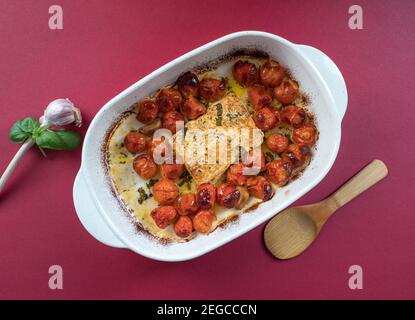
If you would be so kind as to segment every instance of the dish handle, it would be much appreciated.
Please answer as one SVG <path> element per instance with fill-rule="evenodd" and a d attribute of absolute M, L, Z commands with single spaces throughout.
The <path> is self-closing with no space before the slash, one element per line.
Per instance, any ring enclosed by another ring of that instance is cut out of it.
<path fill-rule="evenodd" d="M 338 103 L 338 108 L 340 119 L 343 119 L 345 113 L 347 108 L 348 98 L 347 89 L 345 81 L 338 67 L 326 54 L 319 50 L 313 47 L 305 45 L 297 45 L 298 48 L 306 55 L 321 74 L 325 80 L 329 88 L 332 93 L 334 98 Z"/>
<path fill-rule="evenodd" d="M 97 240 L 109 246 L 119 248 L 124 248 L 126 247 L 111 230 L 104 220 L 94 203 L 81 171 L 80 169 L 75 179 L 73 190 L 73 198 L 76 212 L 81 223 L 88 232 Z"/>

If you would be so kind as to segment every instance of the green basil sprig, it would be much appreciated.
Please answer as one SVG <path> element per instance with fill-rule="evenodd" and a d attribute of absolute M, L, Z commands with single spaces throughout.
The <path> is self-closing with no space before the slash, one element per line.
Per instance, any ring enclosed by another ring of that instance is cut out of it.
<path fill-rule="evenodd" d="M 30 117 L 22 120 L 18 121 L 11 127 L 9 137 L 12 142 L 18 143 L 22 143 L 29 139 L 33 139 L 40 148 L 58 150 L 72 150 L 76 148 L 80 145 L 81 139 L 79 133 L 67 130 L 55 131 L 49 130 L 46 126 L 42 126 L 36 119 Z"/>

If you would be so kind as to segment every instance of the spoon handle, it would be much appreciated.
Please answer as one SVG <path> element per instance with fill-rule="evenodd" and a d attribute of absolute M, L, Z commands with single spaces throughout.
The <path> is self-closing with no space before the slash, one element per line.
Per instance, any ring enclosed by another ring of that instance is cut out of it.
<path fill-rule="evenodd" d="M 347 182 L 338 190 L 329 197 L 329 199 L 334 200 L 337 208 L 339 208 L 347 203 L 387 176 L 388 170 L 385 164 L 380 160 L 374 160 L 364 168 L 352 178 Z"/>

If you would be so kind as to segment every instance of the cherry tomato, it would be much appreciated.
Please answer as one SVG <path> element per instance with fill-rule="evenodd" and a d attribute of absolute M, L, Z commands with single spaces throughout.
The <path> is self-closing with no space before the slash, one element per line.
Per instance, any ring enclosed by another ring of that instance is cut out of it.
<path fill-rule="evenodd" d="M 197 213 L 193 219 L 193 225 L 195 230 L 200 233 L 207 233 L 211 230 L 213 222 L 216 218 L 216 217 L 215 213 L 211 210 L 202 210 Z"/>
<path fill-rule="evenodd" d="M 257 127 L 263 131 L 266 131 L 272 129 L 276 127 L 278 123 L 278 120 L 273 110 L 267 107 L 265 107 L 260 110 L 256 112 L 256 113 L 253 117 L 253 119 Z"/>
<path fill-rule="evenodd" d="M 248 178 L 247 183 L 247 187 L 248 191 L 252 196 L 256 197 L 265 201 L 270 200 L 273 195 L 273 191 L 272 187 L 270 183 L 265 177 L 261 176 L 254 176 L 256 177 L 252 177 Z"/>
<path fill-rule="evenodd" d="M 127 150 L 132 153 L 139 153 L 145 151 L 148 147 L 151 139 L 143 134 L 139 132 L 131 131 L 125 136 L 124 140 L 124 144 Z"/>
<path fill-rule="evenodd" d="M 261 67 L 259 72 L 262 83 L 270 87 L 275 87 L 281 84 L 285 76 L 285 72 L 282 66 L 277 62 L 273 60 L 267 60 Z"/>
<path fill-rule="evenodd" d="M 177 163 L 167 164 L 166 163 L 160 165 L 160 173 L 162 178 L 166 178 L 171 180 L 175 180 L 181 177 L 184 171 L 184 165 L 182 164 L 175 164 Z"/>
<path fill-rule="evenodd" d="M 198 95 L 199 87 L 199 81 L 198 76 L 191 72 L 186 72 L 179 77 L 177 81 L 178 88 L 182 95 L 182 96 L 186 98 L 192 96 L 196 96 Z"/>
<path fill-rule="evenodd" d="M 304 124 L 304 125 L 295 129 L 294 128 L 293 136 L 293 140 L 297 143 L 301 145 L 309 145 L 309 146 L 315 143 L 317 135 L 317 130 L 315 126 L 311 124 Z"/>
<path fill-rule="evenodd" d="M 240 191 L 238 190 L 234 184 L 228 182 L 220 185 L 217 190 L 217 201 L 219 205 L 225 208 L 231 208 L 235 207 L 239 200 L 241 196 Z"/>
<path fill-rule="evenodd" d="M 256 65 L 247 61 L 238 60 L 234 65 L 233 68 L 233 75 L 236 81 L 240 84 L 244 86 L 248 86 L 253 84 L 257 82 L 258 78 L 258 71 Z"/>
<path fill-rule="evenodd" d="M 146 154 L 143 154 L 136 157 L 133 162 L 133 168 L 136 173 L 142 178 L 147 180 L 153 178 L 157 173 L 158 169 L 156 164 L 150 155 Z"/>
<path fill-rule="evenodd" d="M 287 150 L 282 153 L 281 158 L 283 161 L 287 162 L 291 162 L 291 163 L 294 169 L 295 168 L 299 167 L 304 164 L 304 163 L 310 155 L 310 151 L 309 147 L 305 145 L 291 144 L 290 144 L 287 149 Z"/>
<path fill-rule="evenodd" d="M 195 97 L 193 96 L 189 96 L 184 102 L 181 109 L 182 113 L 187 119 L 192 120 L 197 118 L 202 115 L 206 112 L 206 106 Z"/>
<path fill-rule="evenodd" d="M 291 163 L 289 162 L 284 162 L 283 160 L 277 159 L 279 160 L 274 160 L 270 162 L 267 164 L 266 175 L 269 180 L 278 186 L 282 186 L 286 184 L 288 181 L 291 175 L 292 170 Z"/>
<path fill-rule="evenodd" d="M 154 184 L 153 189 L 153 196 L 156 202 L 160 205 L 173 204 L 175 200 L 179 194 L 179 190 L 178 187 L 175 182 L 169 179 L 163 178 Z"/>
<path fill-rule="evenodd" d="M 227 80 L 223 78 L 221 80 L 215 79 L 204 79 L 200 82 L 199 89 L 200 96 L 201 96 L 205 99 L 210 102 L 213 102 L 219 100 L 225 96 L 227 89 Z"/>
<path fill-rule="evenodd" d="M 307 118 L 307 114 L 303 108 L 292 105 L 285 107 L 284 108 L 281 112 L 281 119 L 286 123 L 291 125 L 296 128 L 302 126 L 305 122 Z"/>
<path fill-rule="evenodd" d="M 171 88 L 162 88 L 159 93 L 156 99 L 156 103 L 158 106 L 160 111 L 164 113 L 171 111 L 178 110 L 181 105 L 183 101 L 182 97 L 180 93 L 177 89 Z"/>
<path fill-rule="evenodd" d="M 255 148 L 251 150 L 250 150 L 247 156 L 245 166 L 250 168 L 254 165 L 258 165 L 258 163 L 260 167 L 260 171 L 264 171 L 265 169 L 266 162 L 266 158 L 264 154 L 260 148 Z"/>
<path fill-rule="evenodd" d="M 155 152 L 157 152 L 159 157 L 165 157 L 166 155 L 166 151 L 168 151 L 170 147 L 168 143 L 169 142 L 165 142 L 165 137 L 163 136 L 157 138 L 153 138 L 151 142 L 150 141 L 149 153 L 153 158 L 154 160 L 155 156 Z"/>
<path fill-rule="evenodd" d="M 226 174 L 227 176 L 227 181 L 234 184 L 238 186 L 243 186 L 245 185 L 248 178 L 248 177 L 243 174 L 244 165 L 242 163 L 238 163 L 236 164 L 232 164 L 228 169 Z"/>
<path fill-rule="evenodd" d="M 289 139 L 284 135 L 280 133 L 275 132 L 271 134 L 270 134 L 266 140 L 266 144 L 270 150 L 276 153 L 281 153 L 286 150 L 289 144 Z"/>
<path fill-rule="evenodd" d="M 184 121 L 184 119 L 182 115 L 179 112 L 175 111 L 168 111 L 163 115 L 162 122 L 162 127 L 171 131 L 172 135 L 176 133 L 176 122 L 180 121 Z"/>
<path fill-rule="evenodd" d="M 298 83 L 292 80 L 284 80 L 279 86 L 274 89 L 274 95 L 278 101 L 285 105 L 287 105 L 293 103 L 300 95 Z"/>
<path fill-rule="evenodd" d="M 155 102 L 150 99 L 144 99 L 139 105 L 138 113 L 137 116 L 137 120 L 141 122 L 141 123 L 148 124 L 154 121 L 157 117 L 159 110 L 159 108 Z"/>
<path fill-rule="evenodd" d="M 248 98 L 252 105 L 255 110 L 259 110 L 263 108 L 263 107 L 267 107 L 271 105 L 272 101 L 272 94 L 270 89 L 259 83 L 256 83 L 248 87 L 247 92 L 248 90 Z"/>
<path fill-rule="evenodd" d="M 192 232 L 193 230 L 193 224 L 192 219 L 187 216 L 179 216 L 174 226 L 174 232 L 175 232 L 177 236 L 184 238 L 188 237 Z"/>
<path fill-rule="evenodd" d="M 198 204 L 201 209 L 209 209 L 213 208 L 214 205 L 216 200 L 216 189 L 213 184 L 207 183 L 202 183 L 197 189 L 197 200 Z"/>
<path fill-rule="evenodd" d="M 196 213 L 199 211 L 199 207 L 197 202 L 197 198 L 195 194 L 193 193 L 185 193 L 176 198 L 175 203 L 175 207 L 179 214 L 182 215 L 191 215 Z"/>
<path fill-rule="evenodd" d="M 161 206 L 152 210 L 150 215 L 153 219 L 158 227 L 162 229 L 165 229 L 169 224 L 173 222 L 177 215 L 176 209 L 172 206 Z"/>

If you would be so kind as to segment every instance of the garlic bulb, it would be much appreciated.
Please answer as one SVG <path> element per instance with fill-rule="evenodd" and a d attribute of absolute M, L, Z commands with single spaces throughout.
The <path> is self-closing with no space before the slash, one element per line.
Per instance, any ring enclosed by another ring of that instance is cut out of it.
<path fill-rule="evenodd" d="M 44 114 L 39 120 L 42 125 L 47 126 L 62 126 L 67 125 L 73 123 L 77 126 L 81 126 L 82 122 L 82 117 L 79 109 L 75 107 L 73 103 L 68 99 L 58 99 L 53 101 L 49 104 L 45 110 Z"/>

